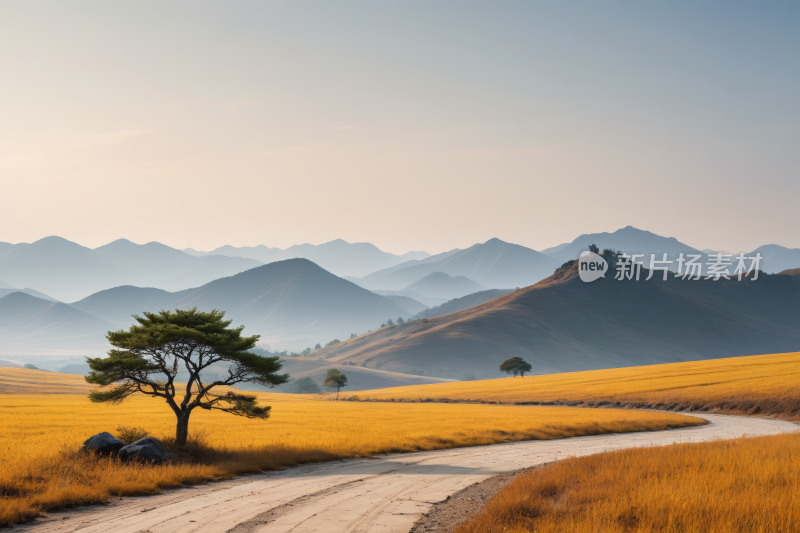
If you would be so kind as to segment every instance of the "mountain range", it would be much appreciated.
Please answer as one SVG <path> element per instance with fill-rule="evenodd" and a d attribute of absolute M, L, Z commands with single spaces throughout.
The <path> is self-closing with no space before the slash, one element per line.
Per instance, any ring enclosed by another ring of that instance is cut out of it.
<path fill-rule="evenodd" d="M 235 247 L 227 245 L 215 249 L 209 252 L 197 251 L 187 247 L 183 252 L 195 256 L 219 255 L 224 256 L 250 258 L 265 263 L 297 258 L 306 258 L 338 276 L 361 276 L 411 260 L 423 260 L 431 255 L 422 251 L 414 251 L 399 255 L 384 252 L 370 243 L 349 243 L 340 239 L 318 245 L 304 244 L 292 246 L 286 249 L 272 248 L 262 245 L 254 247 Z"/>
<path fill-rule="evenodd" d="M 640 282 L 640 286 L 602 295 L 604 306 L 598 308 L 588 295 L 607 280 L 588 285 L 565 276 L 562 266 L 591 244 L 634 253 L 701 253 L 683 243 L 628 226 L 612 233 L 585 234 L 572 241 L 540 252 L 496 239 L 431 256 L 385 254 L 370 244 L 336 241 L 315 247 L 308 245 L 293 247 L 297 253 L 313 253 L 346 269 L 363 259 L 362 270 L 383 267 L 361 277 L 342 278 L 307 259 L 287 259 L 262 265 L 259 259 L 218 254 L 192 255 L 156 242 L 140 245 L 121 239 L 93 250 L 54 236 L 30 244 L 0 245 L 0 356 L 43 354 L 79 357 L 105 351 L 105 332 L 130 325 L 132 313 L 180 308 L 221 309 L 247 332 L 263 335 L 263 342 L 297 351 L 338 338 L 346 341 L 320 351 L 333 362 L 364 364 L 366 369 L 419 373 L 441 377 L 459 377 L 468 371 L 481 375 L 496 375 L 494 357 L 519 355 L 536 359 L 539 371 L 546 372 L 719 356 L 720 349 L 740 353 L 792 347 L 792 325 L 783 325 L 767 334 L 767 324 L 783 324 L 781 316 L 794 317 L 796 312 L 789 303 L 795 286 L 776 279 L 800 279 L 790 276 L 764 276 L 749 293 L 739 288 L 718 294 L 704 284 L 684 285 L 678 280 Z M 754 251 L 763 255 L 762 271 L 775 272 L 800 268 L 800 250 L 767 244 Z M 667 317 L 642 311 L 648 303 L 681 316 L 664 331 L 650 331 L 645 316 L 664 321 Z M 416 317 L 416 332 L 403 323 L 349 340 L 350 334 L 375 330 L 388 319 Z M 585 308 L 593 310 L 599 329 L 586 322 Z M 766 294 L 775 303 L 772 308 L 763 303 Z M 696 346 L 686 346 L 682 339 L 692 339 Z M 718 343 L 707 341 L 716 334 Z"/>
<path fill-rule="evenodd" d="M 645 254 L 641 260 L 645 265 L 649 264 L 650 254 L 655 254 L 657 259 L 662 259 L 662 254 L 667 253 L 668 260 L 675 260 L 680 253 L 701 255 L 700 263 L 707 263 L 711 254 L 723 253 L 731 256 L 730 252 L 716 252 L 709 249 L 699 250 L 683 243 L 672 237 L 663 237 L 650 232 L 628 226 L 614 232 L 583 234 L 571 242 L 541 251 L 562 263 L 576 258 L 593 243 L 601 250 L 608 248 L 630 254 Z M 760 253 L 763 258 L 759 269 L 769 274 L 778 273 L 787 269 L 800 267 L 800 248 L 791 249 L 777 245 L 769 244 L 745 254 L 748 258 Z M 733 263 L 735 268 L 736 261 L 734 256 Z"/>
<path fill-rule="evenodd" d="M 140 245 L 121 239 L 93 250 L 59 237 L 47 237 L 30 244 L 18 245 L 0 255 L 0 274 L 7 283 L 17 287 L 29 287 L 48 294 L 61 301 L 73 301 L 103 289 L 123 285 L 156 286 L 169 290 L 180 290 L 249 269 L 262 264 L 252 259 L 213 256 L 201 258 L 191 256 L 158 243 Z"/>
<path fill-rule="evenodd" d="M 316 354 L 338 364 L 351 364 L 397 372 L 408 372 L 414 369 L 445 369 L 452 378 L 466 371 L 485 377 L 497 376 L 498 363 L 511 357 L 523 357 L 533 365 L 535 373 L 551 373 L 800 350 L 800 277 L 760 273 L 758 281 L 693 281 L 670 278 L 666 281 L 657 276 L 648 281 L 618 281 L 602 278 L 592 283 L 584 283 L 579 278 L 575 263 L 537 284 L 458 312 L 387 327 L 325 349 Z"/>
<path fill-rule="evenodd" d="M 0 353 L 8 354 L 40 356 L 56 349 L 65 354 L 102 350 L 105 345 L 105 334 L 112 327 L 108 322 L 63 303 L 45 300 L 22 292 L 14 292 L 0 298 Z"/>
<path fill-rule="evenodd" d="M 663 237 L 648 231 L 640 230 L 631 226 L 627 226 L 611 233 L 606 232 L 581 235 L 571 242 L 543 251 L 560 264 L 575 259 L 592 244 L 596 245 L 600 250 L 607 248 L 625 252 L 629 254 L 638 253 L 646 254 L 647 259 L 652 252 L 657 258 L 661 258 L 663 253 L 673 256 L 681 252 L 696 254 L 701 252 L 690 246 L 684 244 L 672 237 Z"/>
<path fill-rule="evenodd" d="M 173 291 L 199 286 L 213 280 L 232 275 L 271 262 L 296 257 L 306 257 L 336 272 L 361 274 L 388 267 L 408 260 L 428 257 L 426 252 L 410 252 L 400 256 L 384 252 L 368 242 L 351 244 L 339 239 L 317 246 L 307 244 L 291 247 L 286 250 L 262 246 L 250 248 L 221 247 L 218 253 L 197 252 L 187 248 L 189 253 L 155 242 L 139 245 L 125 239 L 119 239 L 106 245 L 91 249 L 53 235 L 29 244 L 0 243 L 0 288 L 29 287 L 49 294 L 61 301 L 74 301 L 101 290 L 124 285 L 158 288 Z"/>
<path fill-rule="evenodd" d="M 306 259 L 291 259 L 260 266 L 232 276 L 216 280 L 197 288 L 172 293 L 157 289 L 126 286 L 101 291 L 72 304 L 74 308 L 123 326 L 132 323 L 131 315 L 151 310 L 197 308 L 204 311 L 215 309 L 225 310 L 229 319 L 246 326 L 246 333 L 263 335 L 265 342 L 289 345 L 301 349 L 301 344 L 310 345 L 374 328 L 387 319 L 411 314 L 390 300 L 359 287 L 330 273 Z"/>
<path fill-rule="evenodd" d="M 387 270 L 377 272 L 361 278 L 346 278 L 366 288 L 373 290 L 403 290 L 435 272 L 444 273 L 451 277 L 464 277 L 476 283 L 481 288 L 512 288 L 530 285 L 550 275 L 560 264 L 550 256 L 519 245 L 508 243 L 494 237 L 484 243 L 476 244 L 466 249 L 448 252 L 435 261 L 427 260 L 401 264 Z"/>

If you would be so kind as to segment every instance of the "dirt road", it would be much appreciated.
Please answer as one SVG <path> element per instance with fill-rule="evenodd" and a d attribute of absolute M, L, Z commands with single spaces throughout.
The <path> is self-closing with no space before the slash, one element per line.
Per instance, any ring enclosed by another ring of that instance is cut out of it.
<path fill-rule="evenodd" d="M 717 415 L 697 415 L 710 421 L 708 425 L 690 429 L 583 437 L 545 441 L 529 441 L 495 445 L 393 455 L 309 465 L 189 488 L 171 490 L 156 496 L 120 499 L 110 505 L 52 514 L 46 520 L 13 528 L 25 532 L 137 533 L 224 532 L 242 533 L 371 532 L 408 533 L 416 521 L 435 504 L 466 487 L 494 475 L 557 460 L 569 456 L 579 456 L 622 448 L 738 437 L 744 435 L 767 435 L 799 430 L 798 425 L 785 421 Z"/>

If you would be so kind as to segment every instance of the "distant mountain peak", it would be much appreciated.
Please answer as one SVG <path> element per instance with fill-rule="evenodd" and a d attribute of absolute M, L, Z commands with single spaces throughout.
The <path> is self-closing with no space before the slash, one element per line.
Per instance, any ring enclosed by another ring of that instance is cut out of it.
<path fill-rule="evenodd" d="M 48 236 L 33 242 L 30 246 L 57 245 L 69 245 L 84 248 L 84 247 L 74 242 L 59 236 Z"/>

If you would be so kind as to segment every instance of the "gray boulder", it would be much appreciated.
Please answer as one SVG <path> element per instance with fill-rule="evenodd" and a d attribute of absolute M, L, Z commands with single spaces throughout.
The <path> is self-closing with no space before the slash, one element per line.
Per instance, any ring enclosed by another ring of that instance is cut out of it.
<path fill-rule="evenodd" d="M 99 454 L 106 455 L 111 455 L 116 454 L 124 447 L 129 444 L 115 437 L 111 434 L 107 432 L 102 432 L 87 439 L 83 445 L 83 449 L 89 451 Z"/>
<path fill-rule="evenodd" d="M 119 457 L 123 460 L 136 460 L 156 464 L 161 464 L 167 462 L 176 461 L 179 457 L 175 454 L 168 451 L 158 439 L 151 437 L 145 437 L 134 442 L 126 446 L 119 450 Z"/>

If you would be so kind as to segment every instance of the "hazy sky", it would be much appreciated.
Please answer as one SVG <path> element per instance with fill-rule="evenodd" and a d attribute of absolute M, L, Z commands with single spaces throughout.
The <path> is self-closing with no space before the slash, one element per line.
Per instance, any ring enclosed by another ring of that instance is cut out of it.
<path fill-rule="evenodd" d="M 582 233 L 612 231 L 629 224 L 700 247 L 748 250 L 767 242 L 800 248 L 797 218 L 800 177 L 800 3 L 737 1 L 601 2 L 331 1 L 15 1 L 0 3 L 0 242 L 29 242 L 53 233 L 93 247 L 123 236 L 139 243 L 155 240 L 180 248 L 210 249 L 223 244 L 281 246 L 332 240 L 369 241 L 392 253 L 423 249 L 433 253 L 497 237 L 538 249 L 569 241 Z"/>

